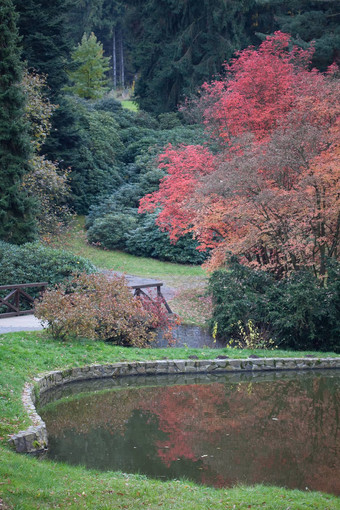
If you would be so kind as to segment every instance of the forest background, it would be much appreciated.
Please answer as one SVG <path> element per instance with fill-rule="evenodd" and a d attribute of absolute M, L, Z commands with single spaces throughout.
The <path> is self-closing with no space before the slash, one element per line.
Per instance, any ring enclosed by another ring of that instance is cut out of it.
<path fill-rule="evenodd" d="M 333 247 L 322 256 L 321 266 L 296 260 L 282 261 L 275 250 L 250 252 L 248 245 L 238 252 L 234 248 L 238 235 L 226 246 L 227 234 L 220 225 L 227 225 L 225 208 L 221 216 L 221 200 L 204 226 L 209 232 L 209 243 L 191 226 L 203 219 L 199 215 L 189 216 L 177 244 L 172 244 L 179 225 L 163 223 L 163 231 L 158 227 L 171 200 L 161 201 L 159 182 L 171 171 L 170 166 L 186 147 L 208 147 L 212 153 L 224 153 L 219 142 L 226 139 L 222 121 L 216 113 L 229 79 L 223 62 L 230 62 L 235 52 L 253 45 L 252 56 L 260 55 L 263 41 L 278 30 L 292 35 L 283 52 L 290 52 L 295 44 L 310 61 L 305 79 L 316 85 L 325 72 L 334 85 L 326 90 L 329 98 L 339 88 L 336 67 L 330 73 L 329 66 L 339 61 L 340 32 L 336 2 L 252 0 L 226 2 L 222 0 L 156 1 L 71 1 L 3 0 L 0 11 L 1 45 L 1 157 L 0 248 L 2 283 L 12 283 L 18 276 L 18 269 L 9 271 L 9 260 L 20 257 L 18 246 L 37 239 L 48 242 L 64 227 L 73 212 L 85 214 L 88 240 L 109 249 L 120 249 L 135 254 L 183 263 L 200 264 L 222 246 L 224 255 L 214 258 L 213 269 L 225 268 L 211 276 L 211 289 L 215 306 L 211 326 L 217 335 L 249 337 L 253 321 L 262 335 L 299 347 L 334 348 L 340 328 L 336 320 L 339 304 L 335 298 L 339 284 L 338 251 L 339 225 L 336 213 L 338 196 L 332 195 L 332 204 L 323 214 L 332 216 L 332 241 L 320 232 L 317 236 L 320 254 L 328 241 Z M 337 189 L 337 116 L 330 102 L 320 104 L 327 137 L 312 163 L 327 180 L 327 189 Z M 123 109 L 117 98 L 117 91 L 123 96 L 131 92 L 139 108 L 136 112 Z M 159 198 L 153 211 L 138 212 L 139 200 L 149 194 Z M 236 254 L 244 269 L 225 270 L 227 252 Z M 232 300 L 220 290 L 243 286 L 248 289 Z M 260 132 L 244 126 L 232 137 Z M 302 302 L 307 284 L 310 289 L 310 302 Z M 307 101 L 306 88 L 294 98 Z M 280 314 L 277 307 L 268 309 L 267 303 L 281 303 Z M 159 165 L 158 156 L 162 153 L 168 162 Z M 217 189 L 209 189 L 204 195 L 214 197 Z M 282 111 L 290 111 L 291 95 Z M 267 162 L 272 168 L 279 163 L 277 158 Z M 315 126 L 319 117 L 317 112 L 309 126 Z M 313 136 L 308 131 L 308 145 L 313 146 Z M 287 131 L 293 139 L 294 131 L 289 123 Z M 224 188 L 220 194 L 224 200 L 229 192 Z M 174 152 L 163 152 L 168 143 Z M 287 215 L 287 204 L 278 209 Z M 280 120 L 275 111 L 267 115 Z M 273 265 L 273 252 L 280 262 Z M 280 138 L 281 147 L 290 142 Z M 248 139 L 243 151 L 252 146 Z M 238 71 L 235 64 L 232 70 L 236 77 Z M 199 244 L 208 250 L 196 250 Z M 186 108 L 178 109 L 188 99 Z M 233 308 L 226 311 L 226 301 Z M 294 230 L 298 222 L 287 227 Z M 301 127 L 301 118 L 294 127 Z"/>

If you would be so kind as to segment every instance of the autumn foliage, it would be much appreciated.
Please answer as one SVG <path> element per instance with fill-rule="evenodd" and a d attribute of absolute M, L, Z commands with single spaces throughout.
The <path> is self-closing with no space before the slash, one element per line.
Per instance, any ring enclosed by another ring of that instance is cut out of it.
<path fill-rule="evenodd" d="M 120 345 L 140 347 L 147 347 L 155 338 L 155 328 L 165 329 L 165 337 L 171 342 L 171 328 L 175 321 L 170 321 L 167 313 L 160 301 L 138 298 L 134 298 L 124 276 L 115 275 L 109 278 L 103 274 L 88 274 L 83 273 L 76 275 L 69 281 L 59 284 L 56 288 L 45 291 L 41 300 L 35 304 L 35 314 L 47 327 L 54 338 L 65 340 L 80 337 L 96 340 L 107 340 Z"/>
<path fill-rule="evenodd" d="M 327 258 L 337 258 L 340 231 L 339 198 L 340 151 L 339 138 L 340 89 L 336 66 L 332 66 L 325 75 L 309 67 L 313 49 L 304 50 L 291 45 L 290 36 L 277 31 L 256 49 L 251 47 L 240 52 L 226 65 L 224 79 L 203 85 L 199 99 L 188 103 L 183 109 L 200 116 L 211 136 L 207 146 L 183 146 L 178 149 L 169 146 L 160 157 L 160 166 L 168 172 L 161 182 L 159 190 L 143 198 L 140 204 L 140 212 L 163 209 L 158 218 L 160 227 L 169 231 L 173 241 L 190 230 L 198 240 L 201 249 L 212 248 L 212 255 L 209 264 L 212 269 L 223 265 L 229 253 L 235 255 L 245 264 L 269 270 L 280 276 L 301 268 L 312 268 L 316 275 L 324 275 Z"/>

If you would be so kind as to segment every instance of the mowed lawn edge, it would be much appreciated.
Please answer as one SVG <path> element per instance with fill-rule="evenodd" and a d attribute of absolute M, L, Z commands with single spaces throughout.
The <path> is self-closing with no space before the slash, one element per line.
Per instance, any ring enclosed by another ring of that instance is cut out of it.
<path fill-rule="evenodd" d="M 217 489 L 202 487 L 186 481 L 159 482 L 142 476 L 117 473 L 103 473 L 37 459 L 11 452 L 7 443 L 8 435 L 24 428 L 30 424 L 21 400 L 21 395 L 25 382 L 33 380 L 36 375 L 53 370 L 96 363 L 102 364 L 120 361 L 143 361 L 161 359 L 187 359 L 194 354 L 200 359 L 213 359 L 219 355 L 227 355 L 231 358 L 246 358 L 255 351 L 231 349 L 188 349 L 184 348 L 144 349 L 127 348 L 85 340 L 64 343 L 53 340 L 45 332 L 25 332 L 0 335 L 0 435 L 1 439 L 0 454 L 0 508 L 32 509 L 37 508 L 89 508 L 138 509 L 142 508 L 189 509 L 238 509 L 255 508 L 296 510 L 301 509 L 340 510 L 340 498 L 316 492 L 306 492 L 258 485 L 253 487 L 238 487 L 230 489 Z M 302 357 L 308 353 L 319 357 L 337 356 L 333 353 L 276 351 L 256 351 L 257 355 L 265 357 Z"/>

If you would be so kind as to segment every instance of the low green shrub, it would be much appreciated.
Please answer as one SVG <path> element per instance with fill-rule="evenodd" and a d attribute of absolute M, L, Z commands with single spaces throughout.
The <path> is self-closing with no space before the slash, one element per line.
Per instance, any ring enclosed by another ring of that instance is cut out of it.
<path fill-rule="evenodd" d="M 104 96 L 104 97 L 100 99 L 93 103 L 93 109 L 95 110 L 99 110 L 108 112 L 120 115 L 123 113 L 123 108 L 120 102 L 112 97 L 110 97 Z"/>
<path fill-rule="evenodd" d="M 340 353 L 340 264 L 329 260 L 327 278 L 324 284 L 311 273 L 306 271 L 294 273 L 287 279 L 277 282 L 268 294 L 269 306 L 268 317 L 275 335 L 281 342 L 282 346 L 295 349 L 311 349 L 324 351 L 330 349 Z"/>
<path fill-rule="evenodd" d="M 210 275 L 209 290 L 213 303 L 213 315 L 209 325 L 214 335 L 229 342 L 234 340 L 233 345 L 240 345 L 244 339 L 249 339 L 251 334 L 249 324 L 256 333 L 258 348 L 263 340 L 271 345 L 300 350 L 317 350 L 321 351 L 332 350 L 340 353 L 340 264 L 329 261 L 327 279 L 323 282 L 307 271 L 299 271 L 280 281 L 275 280 L 272 275 L 262 271 L 256 271 L 234 262 L 230 264 L 229 270 L 219 270 Z"/>
<path fill-rule="evenodd" d="M 122 191 L 104 198 L 101 203 L 92 207 L 89 215 L 86 220 L 87 238 L 90 243 L 99 245 L 108 249 L 119 249 L 136 256 L 149 257 L 164 261 L 174 262 L 184 264 L 202 264 L 208 256 L 208 252 L 201 252 L 197 250 L 198 244 L 189 234 L 179 239 L 175 245 L 171 243 L 168 233 L 162 232 L 156 224 L 157 213 L 144 215 L 137 214 L 137 209 L 125 207 L 125 199 L 131 195 L 136 188 L 132 185 L 126 185 Z M 104 211 L 109 212 L 104 215 Z"/>
<path fill-rule="evenodd" d="M 88 230 L 87 233 L 87 238 L 90 243 L 95 244 L 99 244 L 103 247 L 110 249 L 119 249 L 124 250 L 126 245 L 126 232 L 129 232 L 137 226 L 137 211 L 135 211 L 135 215 L 124 212 L 111 213 L 96 219 Z"/>
<path fill-rule="evenodd" d="M 125 251 L 131 254 L 139 256 L 155 258 L 160 260 L 186 264 L 202 264 L 207 256 L 207 252 L 201 252 L 196 249 L 198 244 L 189 234 L 179 239 L 176 244 L 172 244 L 167 232 L 162 232 L 156 224 L 157 214 L 148 214 L 141 217 L 137 228 L 126 233 Z"/>
<path fill-rule="evenodd" d="M 95 266 L 89 261 L 81 257 L 74 255 L 67 251 L 63 250 L 50 248 L 38 243 L 29 243 L 19 246 L 6 243 L 0 241 L 0 284 L 5 285 L 45 281 L 52 285 L 56 284 L 71 276 L 74 272 L 81 272 L 92 273 L 96 271 Z"/>
<path fill-rule="evenodd" d="M 167 113 L 158 114 L 160 115 L 158 117 L 160 129 L 165 130 L 173 129 L 182 125 L 182 123 L 178 113 L 176 112 L 169 112 Z"/>
<path fill-rule="evenodd" d="M 160 327 L 165 329 L 172 326 L 166 312 L 157 301 L 153 302 L 134 297 L 124 277 L 116 275 L 110 278 L 102 274 L 94 274 L 88 275 L 84 273 L 76 275 L 72 280 L 59 285 L 55 290 L 47 290 L 35 306 L 35 315 L 45 323 L 53 337 L 57 339 L 67 340 L 81 337 L 96 340 L 107 340 L 119 345 L 139 347 L 146 347 L 155 339 L 155 328 Z"/>
<path fill-rule="evenodd" d="M 267 336 L 265 332 L 269 332 L 270 328 L 268 320 L 268 309 L 267 294 L 269 290 L 275 283 L 272 276 L 262 271 L 254 271 L 237 263 L 233 263 L 230 267 L 228 271 L 224 270 L 215 271 L 210 277 L 208 291 L 212 297 L 213 305 L 213 314 L 210 323 L 210 328 L 215 331 L 216 336 L 227 340 L 240 338 L 240 324 L 245 327 L 250 319 L 261 331 L 262 335 Z"/>

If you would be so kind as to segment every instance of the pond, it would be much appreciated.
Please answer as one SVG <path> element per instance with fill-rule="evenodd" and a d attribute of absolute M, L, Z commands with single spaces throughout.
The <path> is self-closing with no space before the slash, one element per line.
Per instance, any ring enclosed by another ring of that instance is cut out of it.
<path fill-rule="evenodd" d="M 189 325 L 178 325 L 172 329 L 172 334 L 176 347 L 202 348 L 204 347 L 213 348 L 225 348 L 226 342 L 218 339 L 214 340 L 207 330 L 199 326 Z M 151 346 L 156 347 L 167 347 L 168 341 L 163 335 L 161 330 L 156 337 L 156 342 Z"/>
<path fill-rule="evenodd" d="M 304 490 L 317 490 L 340 495 L 340 371 L 336 370 L 321 371 L 227 374 L 198 376 L 194 375 L 122 378 L 118 380 L 104 380 L 70 384 L 42 395 L 39 411 L 46 423 L 50 441 L 48 457 L 55 460 L 102 470 L 117 470 L 129 473 L 141 473 L 153 478 L 168 479 L 186 478 L 202 484 L 218 487 L 228 487 L 239 483 L 246 484 L 260 483 Z"/>

